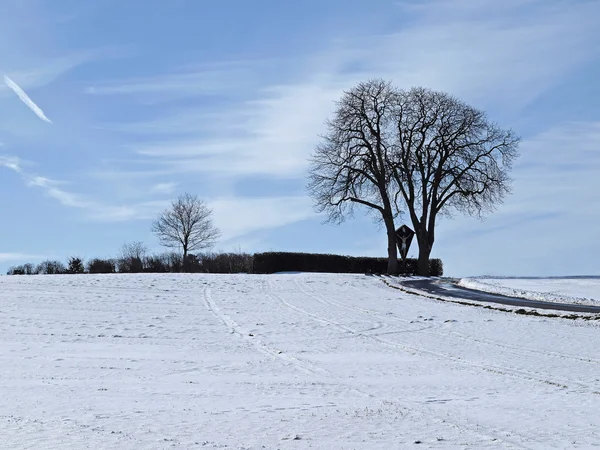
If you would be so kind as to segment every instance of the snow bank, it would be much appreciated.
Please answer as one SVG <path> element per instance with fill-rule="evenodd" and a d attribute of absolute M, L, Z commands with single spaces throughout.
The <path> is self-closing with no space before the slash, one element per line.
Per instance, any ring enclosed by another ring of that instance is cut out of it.
<path fill-rule="evenodd" d="M 491 293 L 540 301 L 597 306 L 600 305 L 600 279 L 590 278 L 517 278 L 464 278 L 458 281 L 459 286 Z"/>

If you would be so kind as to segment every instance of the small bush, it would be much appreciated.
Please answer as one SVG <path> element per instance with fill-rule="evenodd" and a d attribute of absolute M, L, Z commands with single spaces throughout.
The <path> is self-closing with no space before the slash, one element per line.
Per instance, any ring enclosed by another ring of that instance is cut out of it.
<path fill-rule="evenodd" d="M 146 259 L 142 260 L 142 258 L 136 257 L 129 257 L 125 258 L 120 258 L 116 261 L 117 265 L 117 271 L 120 273 L 139 273 L 143 272 L 145 268 L 144 263 Z"/>
<path fill-rule="evenodd" d="M 144 263 L 146 258 L 147 248 L 142 242 L 138 241 L 123 245 L 120 258 L 117 260 L 118 272 L 123 273 L 140 273 L 144 271 Z"/>
<path fill-rule="evenodd" d="M 110 259 L 103 259 L 95 258 L 88 262 L 88 272 L 91 274 L 101 274 L 116 273 L 116 264 L 114 260 Z"/>
<path fill-rule="evenodd" d="M 253 273 L 295 272 L 314 272 L 337 273 L 371 273 L 382 274 L 387 272 L 387 258 L 357 257 L 327 254 L 292 253 L 284 252 L 269 252 L 255 254 L 253 260 Z M 405 266 L 399 260 L 399 270 L 402 275 L 413 275 L 417 273 L 418 263 L 416 259 L 408 258 Z M 432 276 L 441 276 L 443 267 L 441 260 L 430 260 L 430 270 Z"/>
<path fill-rule="evenodd" d="M 252 273 L 253 269 L 253 255 L 242 253 L 208 253 L 197 255 L 199 262 L 199 268 L 201 272 L 208 273 Z"/>
<path fill-rule="evenodd" d="M 38 274 L 48 275 L 55 274 L 63 274 L 67 272 L 67 270 L 63 263 L 59 261 L 46 260 L 42 262 L 36 267 L 35 272 Z"/>
<path fill-rule="evenodd" d="M 150 273 L 175 273 L 182 272 L 184 267 L 182 255 L 174 252 L 169 252 L 150 256 L 143 258 L 143 271 Z"/>
<path fill-rule="evenodd" d="M 26 275 L 23 264 L 18 266 L 12 266 L 8 269 L 7 274 L 8 275 Z"/>
<path fill-rule="evenodd" d="M 70 259 L 69 257 L 67 272 L 70 274 L 81 274 L 85 273 L 85 267 L 82 259 L 77 257 L 71 257 Z"/>
<path fill-rule="evenodd" d="M 430 259 L 429 265 L 430 271 L 430 275 L 433 276 L 442 276 L 443 274 L 443 263 L 441 259 Z"/>
<path fill-rule="evenodd" d="M 181 254 L 174 252 L 169 252 L 163 255 L 169 268 L 169 271 L 175 273 L 182 272 L 184 267 L 183 257 Z"/>
<path fill-rule="evenodd" d="M 169 263 L 167 259 L 165 259 L 163 255 L 153 255 L 145 258 L 144 265 L 144 271 L 151 273 L 165 273 L 170 272 L 170 268 Z"/>

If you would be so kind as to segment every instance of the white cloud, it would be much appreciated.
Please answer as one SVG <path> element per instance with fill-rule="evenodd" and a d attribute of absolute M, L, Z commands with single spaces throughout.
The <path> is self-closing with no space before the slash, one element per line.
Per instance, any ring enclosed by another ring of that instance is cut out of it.
<path fill-rule="evenodd" d="M 307 219 L 315 216 L 310 199 L 302 196 L 288 196 L 284 197 L 252 198 L 224 198 L 208 201 L 208 206 L 213 210 L 215 223 L 223 234 L 222 241 L 227 241 L 256 231 L 275 228 Z"/>
<path fill-rule="evenodd" d="M 229 63 L 212 64 L 204 67 L 188 68 L 172 73 L 154 76 L 106 81 L 87 87 L 84 92 L 91 95 L 138 95 L 150 101 L 160 98 L 174 98 L 182 96 L 201 95 L 238 92 L 248 88 L 253 85 L 253 74 L 246 62 L 227 62 Z"/>
<path fill-rule="evenodd" d="M 42 256 L 23 253 L 0 252 L 0 262 L 9 262 L 16 261 L 33 260 L 45 258 Z"/>
<path fill-rule="evenodd" d="M 36 174 L 30 173 L 22 169 L 21 161 L 17 157 L 4 155 L 0 155 L 0 166 L 5 167 L 21 175 L 27 186 L 38 188 L 42 189 L 47 196 L 56 200 L 64 206 L 68 207 L 81 209 L 85 211 L 85 217 L 91 220 L 103 222 L 116 222 L 134 220 L 145 220 L 153 217 L 162 209 L 169 204 L 165 201 L 147 201 L 134 203 L 126 205 L 108 205 L 95 201 L 87 199 L 83 196 L 66 190 L 61 188 L 65 183 L 47 178 Z"/>
<path fill-rule="evenodd" d="M 53 123 L 44 113 L 23 90 L 11 79 L 6 75 L 4 75 L 4 81 L 7 86 L 14 91 L 22 102 L 29 108 L 42 120 L 48 123 Z"/>
<path fill-rule="evenodd" d="M 21 173 L 21 163 L 19 158 L 15 156 L 0 155 L 0 166 L 2 166 L 12 170 L 18 173 Z"/>
<path fill-rule="evenodd" d="M 368 38 L 364 43 L 354 42 L 354 49 L 343 56 L 347 63 L 358 60 L 365 69 L 360 76 L 381 76 L 392 79 L 401 87 L 420 85 L 451 92 L 484 107 L 491 105 L 517 110 L 527 104 L 581 64 L 596 58 L 600 33 L 595 19 L 600 13 L 600 4 L 596 2 L 516 1 L 496 2 L 475 0 L 421 2 L 413 5 L 414 9 L 410 22 L 399 31 L 388 35 Z"/>
<path fill-rule="evenodd" d="M 92 55 L 84 53 L 55 57 L 51 57 L 29 58 L 25 56 L 10 54 L 0 51 L 0 56 L 4 56 L 4 61 L 2 65 L 5 71 L 10 72 L 14 78 L 19 80 L 19 86 L 24 89 L 35 89 L 50 84 L 62 75 L 92 59 Z M 4 90 L 8 93 L 8 89 L 4 86 L 0 84 L 0 95 Z"/>
<path fill-rule="evenodd" d="M 80 208 L 93 208 L 95 203 L 84 200 L 78 195 L 64 190 L 58 187 L 61 183 L 42 176 L 34 175 L 26 175 L 24 176 L 29 186 L 38 187 L 44 190 L 48 196 L 57 200 L 65 206 Z"/>
<path fill-rule="evenodd" d="M 178 183 L 172 182 L 168 182 L 166 183 L 159 183 L 154 185 L 150 190 L 152 193 L 159 194 L 172 194 L 176 189 L 178 185 Z"/>
<path fill-rule="evenodd" d="M 161 201 L 151 201 L 135 202 L 130 204 L 118 206 L 111 205 L 95 204 L 87 213 L 86 218 L 98 222 L 121 222 L 137 220 L 150 220 L 155 218 L 159 212 L 167 207 L 171 202 L 163 200 Z"/>
<path fill-rule="evenodd" d="M 189 116 L 183 117 L 180 112 L 175 118 L 166 116 L 163 121 L 157 120 L 146 123 L 122 124 L 119 131 L 138 133 L 142 143 L 128 146 L 146 159 L 158 163 L 160 167 L 173 173 L 208 173 L 219 176 L 264 175 L 290 177 L 302 177 L 307 165 L 307 156 L 318 141 L 318 135 L 323 129 L 326 115 L 332 109 L 334 100 L 342 91 L 341 86 L 308 84 L 293 86 L 276 86 L 264 91 L 264 98 L 239 104 L 237 109 L 211 113 L 206 115 L 197 111 L 189 111 Z"/>
<path fill-rule="evenodd" d="M 206 173 L 221 177 L 255 175 L 300 178 L 306 173 L 307 160 L 324 128 L 324 122 L 343 90 L 366 78 L 381 77 L 393 80 L 399 87 L 422 85 L 451 92 L 482 108 L 504 109 L 516 114 L 531 101 L 548 90 L 572 70 L 596 55 L 589 50 L 597 45 L 599 32 L 594 18 L 600 14 L 598 2 L 570 4 L 555 2 L 550 6 L 538 1 L 481 2 L 472 0 L 458 0 L 451 2 L 401 3 L 412 14 L 411 20 L 400 32 L 362 37 L 354 41 L 337 42 L 318 55 L 299 62 L 295 82 L 263 83 L 262 89 L 255 89 L 254 99 L 244 99 L 219 109 L 207 108 L 203 102 L 191 107 L 166 109 L 144 122 L 106 124 L 106 128 L 136 136 L 137 143 L 126 148 L 135 150 L 144 162 L 152 162 L 171 173 Z M 106 83 L 106 93 L 133 92 L 148 94 L 158 91 L 175 95 L 213 91 L 229 98 L 226 86 L 246 86 L 244 72 L 234 65 L 230 72 L 224 66 L 214 73 L 183 76 L 179 74 L 126 83 Z M 209 78 L 205 84 L 199 81 L 204 75 Z M 535 8 L 535 13 L 528 13 L 526 7 Z"/>

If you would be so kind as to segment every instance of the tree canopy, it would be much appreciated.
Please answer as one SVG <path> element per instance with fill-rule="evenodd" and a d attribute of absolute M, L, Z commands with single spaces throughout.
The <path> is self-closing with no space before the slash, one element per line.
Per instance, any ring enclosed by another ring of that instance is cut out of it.
<path fill-rule="evenodd" d="M 435 241 L 435 231 L 438 215 L 455 211 L 480 216 L 494 209 L 510 191 L 510 170 L 516 157 L 519 138 L 510 130 L 503 129 L 488 120 L 486 114 L 449 94 L 420 87 L 405 90 L 397 89 L 384 80 L 369 80 L 344 93 L 332 118 L 327 123 L 327 132 L 312 156 L 308 187 L 318 211 L 327 212 L 329 220 L 339 222 L 352 214 L 354 205 L 359 204 L 379 212 L 385 225 L 388 239 L 389 272 L 393 273 L 396 267 L 396 240 L 394 219 L 401 214 L 407 214 L 414 228 L 419 248 L 419 274 L 429 274 L 429 257 Z"/>
<path fill-rule="evenodd" d="M 184 263 L 187 259 L 189 252 L 194 250 L 212 247 L 220 235 L 220 231 L 214 225 L 212 219 L 212 210 L 197 196 L 185 193 L 172 202 L 171 207 L 162 212 L 152 226 L 152 230 L 159 238 L 162 245 L 181 249 L 183 253 Z"/>

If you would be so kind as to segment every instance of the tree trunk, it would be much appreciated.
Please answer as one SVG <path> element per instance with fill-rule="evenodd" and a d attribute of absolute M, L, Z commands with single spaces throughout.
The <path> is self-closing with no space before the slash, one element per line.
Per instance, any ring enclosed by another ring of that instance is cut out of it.
<path fill-rule="evenodd" d="M 183 248 L 183 255 L 182 268 L 182 272 L 188 272 L 188 249 L 187 245 L 184 245 Z"/>
<path fill-rule="evenodd" d="M 429 259 L 431 250 L 426 239 L 424 240 L 419 239 L 418 243 L 419 243 L 418 271 L 418 275 L 423 276 L 430 276 L 429 267 Z"/>
<path fill-rule="evenodd" d="M 385 222 L 388 239 L 388 264 L 387 273 L 390 275 L 394 275 L 398 274 L 398 263 L 397 244 L 397 240 L 393 217 L 385 217 Z"/>

